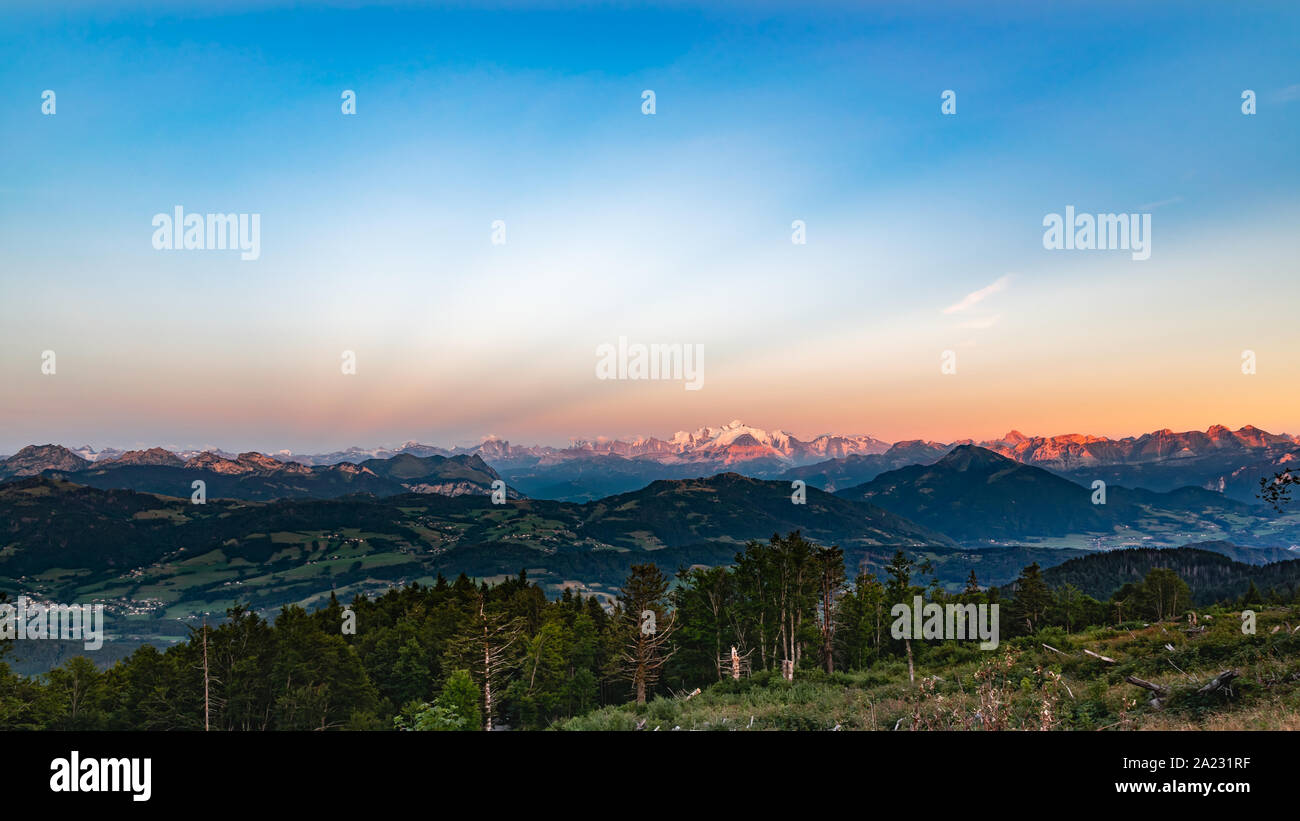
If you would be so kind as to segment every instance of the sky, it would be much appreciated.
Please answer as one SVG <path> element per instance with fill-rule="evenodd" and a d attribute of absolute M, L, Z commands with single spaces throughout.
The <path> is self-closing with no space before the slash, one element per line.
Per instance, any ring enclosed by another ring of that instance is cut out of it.
<path fill-rule="evenodd" d="M 869 434 L 885 440 L 991 438 L 1005 433 L 1126 435 L 1224 425 L 1300 433 L 1300 273 L 1295 251 L 1300 229 L 1300 8 L 1291 3 L 868 4 L 720 3 L 387 5 L 267 3 L 18 3 L 0 11 L 0 454 L 36 443 L 312 451 L 415 440 L 451 446 L 495 435 L 523 444 L 563 444 L 572 438 L 661 436 L 736 419 L 808 438 L 820 433 Z M 1045 216 L 1075 212 L 1151 215 L 1151 254 L 1044 248 Z M 184 212 L 259 215 L 260 256 L 246 261 L 238 251 L 155 249 L 154 218 Z M 597 379 L 598 347 L 629 342 L 703 346 L 702 388 L 674 380 Z M 355 91 L 355 114 L 342 113 L 344 90 Z M 43 114 L 43 91 L 55 91 L 55 113 Z M 1255 92 L 1255 114 L 1242 113 L 1245 89 Z M 654 91 L 655 113 L 643 113 L 643 91 Z M 955 92 L 955 114 L 942 112 L 946 90 Z"/>

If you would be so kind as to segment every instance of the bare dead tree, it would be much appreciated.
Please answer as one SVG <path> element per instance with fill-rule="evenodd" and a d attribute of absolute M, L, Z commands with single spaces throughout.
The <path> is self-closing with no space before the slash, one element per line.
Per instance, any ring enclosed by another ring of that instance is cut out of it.
<path fill-rule="evenodd" d="M 205 618 L 202 624 L 200 635 L 201 658 L 199 663 L 193 666 L 201 671 L 203 680 L 203 709 L 204 731 L 210 731 L 211 721 L 211 710 L 215 706 L 219 709 L 225 704 L 224 700 L 212 694 L 212 683 L 222 683 L 219 677 L 212 675 L 208 649 L 208 637 L 209 629 Z"/>
<path fill-rule="evenodd" d="M 719 657 L 718 661 L 719 667 L 725 667 L 733 680 L 739 680 L 742 674 L 749 677 L 752 673 L 752 655 L 755 649 L 751 648 L 742 654 L 734 644 L 730 649 L 730 655 Z"/>
<path fill-rule="evenodd" d="M 209 669 L 207 647 L 207 625 L 205 619 L 203 623 L 202 632 L 203 665 L 204 683 L 204 726 L 205 732 L 210 730 L 210 704 Z"/>
<path fill-rule="evenodd" d="M 646 630 L 641 623 L 637 622 L 621 656 L 623 676 L 631 682 L 638 704 L 645 704 L 647 692 L 658 681 L 664 665 L 676 652 L 668 641 L 677 628 L 675 619 L 676 613 L 672 612 L 666 625 L 655 625 L 653 630 Z"/>
<path fill-rule="evenodd" d="M 486 597 L 480 592 L 478 600 L 477 615 L 479 635 L 477 643 L 478 669 L 484 704 L 484 730 L 489 731 L 493 730 L 494 686 L 510 667 L 512 661 L 507 651 L 519 638 L 522 633 L 522 627 L 514 621 L 488 612 L 486 606 Z"/>

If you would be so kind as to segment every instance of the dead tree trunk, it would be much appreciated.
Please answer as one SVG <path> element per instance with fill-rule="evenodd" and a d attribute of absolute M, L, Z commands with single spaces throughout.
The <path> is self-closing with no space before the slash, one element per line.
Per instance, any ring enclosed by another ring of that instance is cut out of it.
<path fill-rule="evenodd" d="M 490 651 L 485 643 L 484 658 L 484 683 L 485 721 L 485 731 L 492 731 L 492 711 L 491 670 L 491 656 Z"/>
<path fill-rule="evenodd" d="M 483 599 L 480 595 L 479 613 L 483 628 L 483 678 L 484 700 L 485 731 L 492 731 L 492 696 L 491 681 L 493 673 L 491 633 L 485 609 Z"/>
<path fill-rule="evenodd" d="M 1170 695 L 1170 691 L 1167 687 L 1144 680 L 1130 674 L 1125 680 L 1129 683 L 1147 690 L 1155 694 L 1148 703 L 1155 709 L 1159 710 L 1163 708 L 1165 699 Z"/>
<path fill-rule="evenodd" d="M 1155 693 L 1159 696 L 1164 697 L 1169 695 L 1169 689 L 1165 686 L 1153 683 L 1131 675 L 1126 677 L 1127 682 Z"/>
<path fill-rule="evenodd" d="M 210 708 L 209 685 L 209 669 L 206 637 L 207 629 L 206 621 L 203 622 L 203 637 L 202 641 L 203 655 L 204 689 L 204 716 L 205 732 L 210 730 Z"/>

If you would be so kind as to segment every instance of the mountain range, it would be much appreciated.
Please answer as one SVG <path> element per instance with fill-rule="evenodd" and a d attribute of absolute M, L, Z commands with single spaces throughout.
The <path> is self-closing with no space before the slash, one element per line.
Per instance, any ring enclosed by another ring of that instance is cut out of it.
<path fill-rule="evenodd" d="M 404 453 L 447 456 L 468 453 L 478 454 L 492 463 L 535 462 L 541 460 L 581 459 L 596 456 L 614 456 L 626 459 L 649 459 L 662 464 L 707 465 L 717 468 L 758 461 L 769 461 L 789 466 L 858 454 L 884 452 L 890 444 L 869 436 L 821 434 L 805 442 L 782 430 L 768 431 L 736 420 L 720 427 L 702 427 L 694 431 L 679 431 L 672 438 L 638 437 L 627 441 L 603 438 L 573 440 L 568 447 L 536 446 L 518 446 L 497 437 L 488 437 L 475 446 L 447 449 L 410 441 L 396 448 L 366 450 L 354 447 L 343 451 L 321 454 L 293 454 L 286 451 L 276 455 L 306 464 L 329 464 L 361 458 L 387 458 Z"/>
<path fill-rule="evenodd" d="M 1249 425 L 1234 431 L 1218 424 L 1203 431 L 1176 432 L 1166 429 L 1136 437 L 1115 440 L 1088 436 L 1026 437 L 1014 431 L 998 442 L 980 443 L 1004 456 L 1088 483 L 1096 479 L 1159 491 L 1190 485 L 1221 491 L 1241 500 L 1252 500 L 1266 468 L 1260 467 L 1279 459 L 1295 459 L 1300 452 L 1300 438 L 1285 434 L 1272 434 Z"/>
<path fill-rule="evenodd" d="M 695 478 L 732 470 L 755 478 L 795 480 L 832 492 L 867 482 L 890 470 L 934 463 L 957 446 L 973 444 L 1025 465 L 1041 468 L 1086 486 L 1099 479 L 1111 484 L 1162 492 L 1190 486 L 1214 490 L 1239 501 L 1254 502 L 1259 479 L 1300 462 L 1300 437 L 1270 433 L 1249 425 L 1234 431 L 1218 424 L 1203 431 L 1174 432 L 1167 429 L 1121 440 L 1089 435 L 1027 436 L 1014 430 L 997 440 L 941 442 L 910 440 L 891 444 L 870 436 L 823 434 L 805 441 L 781 430 L 769 431 L 738 422 L 680 432 L 667 439 L 652 438 L 575 440 L 567 447 L 519 446 L 492 436 L 471 447 L 444 448 L 411 441 L 394 448 L 354 448 L 323 454 L 232 454 L 212 447 L 201 451 L 67 449 L 52 445 L 30 446 L 0 462 L 0 480 L 52 470 L 70 473 L 96 468 L 119 469 L 127 465 L 197 469 L 211 465 L 218 473 L 237 474 L 222 467 L 231 462 L 269 473 L 277 472 L 271 462 L 287 465 L 280 477 L 309 475 L 304 469 L 315 469 L 318 480 L 302 480 L 331 490 L 350 487 L 379 494 L 396 491 L 364 473 L 365 468 L 388 479 L 375 465 L 398 458 L 439 459 L 477 458 L 495 475 L 465 477 L 469 484 L 423 483 L 455 492 L 476 492 L 483 479 L 503 479 L 514 494 L 538 498 L 585 502 L 641 488 L 656 480 Z M 345 467 L 331 476 L 328 467 L 356 465 L 364 469 L 354 476 Z M 267 498 L 260 491 L 248 498 Z M 298 491 L 311 495 L 299 482 Z"/>
<path fill-rule="evenodd" d="M 101 489 L 128 490 L 189 499 L 196 481 L 205 482 L 205 496 L 252 501 L 301 498 L 331 498 L 356 493 L 390 496 L 411 492 L 453 496 L 489 493 L 500 476 L 477 455 L 417 457 L 408 453 L 388 459 L 368 459 L 359 464 L 345 462 L 321 466 L 310 466 L 250 452 L 228 457 L 209 450 L 186 459 L 161 448 L 125 452 L 92 462 L 59 445 L 28 446 L 9 459 L 0 461 L 0 479 L 42 475 Z M 508 498 L 519 498 L 519 494 L 507 488 Z"/>
<path fill-rule="evenodd" d="M 1118 486 L 1106 487 L 1104 499 L 1091 489 L 1036 466 L 1024 464 L 977 445 L 960 445 L 931 465 L 913 465 L 880 474 L 869 482 L 836 492 L 843 498 L 876 504 L 901 516 L 964 542 L 1026 540 L 1077 533 L 1104 533 L 1126 528 L 1147 530 L 1185 527 L 1192 533 L 1224 532 L 1261 513 L 1259 508 L 1204 489 L 1188 487 L 1164 493 Z"/>

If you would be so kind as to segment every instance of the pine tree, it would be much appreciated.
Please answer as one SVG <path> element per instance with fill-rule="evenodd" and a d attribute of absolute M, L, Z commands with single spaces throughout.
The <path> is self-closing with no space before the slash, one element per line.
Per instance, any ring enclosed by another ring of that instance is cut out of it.
<path fill-rule="evenodd" d="M 818 571 L 819 590 L 818 607 L 818 623 L 821 639 L 820 653 L 825 672 L 829 674 L 834 673 L 834 642 L 839 606 L 845 582 L 844 557 L 843 551 L 837 546 L 819 549 L 814 556 Z"/>
<path fill-rule="evenodd" d="M 911 584 L 912 571 L 917 566 L 899 549 L 884 570 L 889 580 L 886 585 L 888 604 L 907 604 L 910 608 L 912 599 L 919 589 Z M 915 667 L 910 638 L 904 638 L 904 644 L 908 664 L 909 682 L 915 684 Z"/>
<path fill-rule="evenodd" d="M 1023 622 L 1028 633 L 1032 634 L 1041 627 L 1053 600 L 1051 592 L 1042 578 L 1040 566 L 1036 562 L 1023 569 L 1013 586 L 1015 591 L 1011 609 L 1016 621 Z"/>
<path fill-rule="evenodd" d="M 1245 608 L 1255 604 L 1260 604 L 1263 600 L 1263 595 L 1256 586 L 1255 581 L 1251 578 L 1248 590 L 1240 601 L 1240 607 Z"/>

